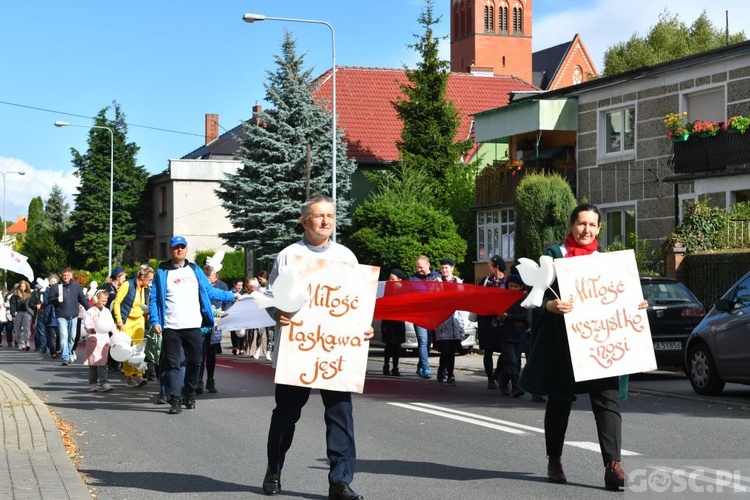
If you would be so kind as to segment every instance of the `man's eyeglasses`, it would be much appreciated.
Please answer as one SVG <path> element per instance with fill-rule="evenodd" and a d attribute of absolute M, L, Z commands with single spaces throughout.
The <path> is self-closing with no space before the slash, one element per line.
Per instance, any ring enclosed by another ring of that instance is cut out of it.
<path fill-rule="evenodd" d="M 186 248 L 186 245 L 183 244 L 179 244 L 171 248 L 173 249 L 171 250 L 184 249 Z"/>

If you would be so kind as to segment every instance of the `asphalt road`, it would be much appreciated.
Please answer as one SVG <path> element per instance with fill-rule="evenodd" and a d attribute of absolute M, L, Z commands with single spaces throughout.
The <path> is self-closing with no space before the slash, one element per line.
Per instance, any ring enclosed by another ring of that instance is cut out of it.
<path fill-rule="evenodd" d="M 382 376 L 379 350 L 372 350 L 364 394 L 354 396 L 358 464 L 353 488 L 369 499 L 496 499 L 500 498 L 611 499 L 614 494 L 603 489 L 603 469 L 588 399 L 580 397 L 571 416 L 563 460 L 569 483 L 564 485 L 547 484 L 543 430 L 544 405 L 525 398 L 514 399 L 486 389 L 486 380 L 480 371 L 481 355 L 458 356 L 456 388 L 417 378 L 414 372 L 416 357 L 402 359 L 402 378 Z M 99 499 L 236 499 L 262 496 L 261 483 L 265 467 L 265 442 L 273 399 L 273 372 L 268 362 L 222 354 L 216 375 L 219 393 L 199 396 L 196 410 L 168 416 L 166 406 L 152 403 L 159 389 L 153 384 L 137 389 L 127 388 L 118 376 L 111 377 L 115 390 L 110 393 L 88 393 L 87 368 L 81 365 L 62 366 L 33 352 L 23 353 L 0 348 L 2 368 L 25 381 L 64 419 L 75 425 L 83 470 Z M 637 458 L 650 457 L 658 460 L 747 458 L 746 436 L 750 430 L 750 387 L 729 384 L 723 397 L 709 398 L 694 396 L 685 375 L 660 373 L 633 377 L 630 396 L 623 404 L 623 468 Z M 315 393 L 304 410 L 282 477 L 283 498 L 327 499 L 327 470 L 322 403 Z"/>

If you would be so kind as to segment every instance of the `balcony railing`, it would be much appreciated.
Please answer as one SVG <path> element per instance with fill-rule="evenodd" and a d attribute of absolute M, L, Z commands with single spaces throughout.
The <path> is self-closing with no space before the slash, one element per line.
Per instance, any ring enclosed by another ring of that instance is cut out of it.
<path fill-rule="evenodd" d="M 690 136 L 688 140 L 674 142 L 673 155 L 669 162 L 675 173 L 696 173 L 720 170 L 732 165 L 750 164 L 750 133 L 721 133 L 712 137 L 702 137 Z"/>
<path fill-rule="evenodd" d="M 555 172 L 560 174 L 571 186 L 575 190 L 575 163 L 557 164 L 540 162 L 539 166 L 526 164 L 522 170 L 514 173 L 504 172 L 500 169 L 489 169 L 483 172 L 476 180 L 476 206 L 485 206 L 514 201 L 517 188 L 526 175 L 539 172 L 550 173 Z"/>

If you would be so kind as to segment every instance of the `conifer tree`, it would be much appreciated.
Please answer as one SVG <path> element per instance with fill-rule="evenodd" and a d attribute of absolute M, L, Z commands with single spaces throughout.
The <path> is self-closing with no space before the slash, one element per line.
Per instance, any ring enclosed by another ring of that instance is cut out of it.
<path fill-rule="evenodd" d="M 449 76 L 449 61 L 439 59 L 439 42 L 441 38 L 434 35 L 433 26 L 439 24 L 441 17 L 434 18 L 434 0 L 427 0 L 424 8 L 417 20 L 424 29 L 424 33 L 420 35 L 414 34 L 417 42 L 409 47 L 417 51 L 422 57 L 415 69 L 404 68 L 409 83 L 400 85 L 404 96 L 395 101 L 394 106 L 403 125 L 400 141 L 396 142 L 402 160 L 407 167 L 413 164 L 419 168 L 424 168 L 432 178 L 438 181 L 445 179 L 447 171 L 459 161 L 462 153 L 468 150 L 473 142 L 469 140 L 455 141 L 456 133 L 460 124 L 460 118 L 454 104 L 446 98 L 447 83 Z"/>
<path fill-rule="evenodd" d="M 310 193 L 331 193 L 332 163 L 331 145 L 332 117 L 320 104 L 314 101 L 310 70 L 304 68 L 304 57 L 296 55 L 296 42 L 287 31 L 281 47 L 282 53 L 276 56 L 276 71 L 267 70 L 266 100 L 272 106 L 269 110 L 254 114 L 252 119 L 243 123 L 243 134 L 237 138 L 239 146 L 236 158 L 243 163 L 236 173 L 229 174 L 221 182 L 216 192 L 228 214 L 235 231 L 219 234 L 231 246 L 255 250 L 255 257 L 262 261 L 272 260 L 283 247 L 298 239 L 300 235 L 299 210 L 306 197 L 306 162 L 308 146 L 311 152 Z M 337 225 L 339 233 L 349 225 L 349 202 L 345 198 L 350 188 L 350 178 L 355 168 L 354 162 L 346 156 L 346 145 L 340 139 L 343 134 L 339 130 L 337 146 Z"/>
<path fill-rule="evenodd" d="M 74 243 L 73 263 L 91 270 L 107 268 L 108 262 L 110 170 L 110 133 L 103 129 L 93 128 L 89 130 L 88 149 L 83 155 L 71 147 L 75 172 L 81 181 L 75 199 L 75 207 L 72 213 L 69 237 Z M 94 125 L 108 127 L 113 131 L 114 145 L 113 252 L 113 259 L 116 263 L 121 260 L 120 256 L 136 237 L 136 224 L 143 212 L 142 195 L 146 185 L 148 175 L 144 167 L 136 165 L 136 157 L 139 147 L 133 142 L 127 142 L 127 126 L 124 114 L 117 103 L 113 102 L 112 106 L 105 107 L 94 117 Z M 111 108 L 114 112 L 114 119 L 109 121 L 105 115 Z"/>
<path fill-rule="evenodd" d="M 70 205 L 65 200 L 64 194 L 60 186 L 55 184 L 52 189 L 49 197 L 44 208 L 45 215 L 52 228 L 56 230 L 65 230 L 69 226 L 70 220 Z"/>

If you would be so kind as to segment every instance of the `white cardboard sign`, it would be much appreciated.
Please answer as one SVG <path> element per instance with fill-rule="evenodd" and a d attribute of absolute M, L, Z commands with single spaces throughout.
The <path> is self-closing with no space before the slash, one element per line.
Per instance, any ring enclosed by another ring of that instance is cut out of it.
<path fill-rule="evenodd" d="M 583 381 L 654 370 L 657 368 L 646 309 L 638 309 L 643 297 L 633 249 L 578 257 L 555 259 L 555 265 L 561 300 L 573 302 L 573 310 L 564 315 L 575 381 Z"/>
<path fill-rule="evenodd" d="M 375 304 L 379 271 L 378 267 L 311 259 L 298 258 L 290 264 L 297 270 L 309 294 L 308 302 L 291 318 L 291 325 L 281 328 L 277 353 L 275 383 L 330 390 L 363 393 L 367 365 L 369 342 L 364 340 L 365 332 L 371 327 Z"/>

